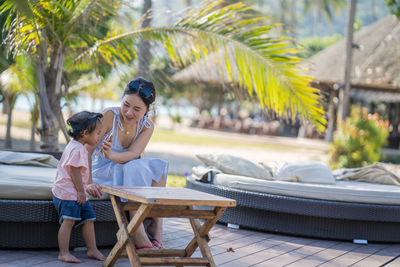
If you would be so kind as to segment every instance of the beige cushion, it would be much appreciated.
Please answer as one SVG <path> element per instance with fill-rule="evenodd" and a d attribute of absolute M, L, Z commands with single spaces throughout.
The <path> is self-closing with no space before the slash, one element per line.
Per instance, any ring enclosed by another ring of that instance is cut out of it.
<path fill-rule="evenodd" d="M 0 163 L 4 164 L 15 165 L 24 165 L 44 167 L 57 167 L 58 161 L 58 160 L 51 155 L 46 154 L 34 153 L 27 153 L 8 151 L 0 151 Z"/>
<path fill-rule="evenodd" d="M 393 165 L 387 165 L 378 162 L 373 164 L 366 166 L 358 168 L 348 168 L 338 169 L 333 172 L 337 180 L 345 180 L 354 181 L 375 183 L 395 185 L 400 186 L 400 178 L 398 174 L 390 170 L 389 170 Z"/>
<path fill-rule="evenodd" d="M 325 164 L 320 162 L 314 161 L 301 161 L 291 162 L 275 161 L 273 162 L 269 162 L 264 164 L 267 168 L 271 169 L 273 174 L 273 178 L 280 181 L 286 181 L 307 183 L 330 184 L 335 184 L 335 178 L 332 173 L 329 167 Z"/>
<path fill-rule="evenodd" d="M 216 174 L 214 178 L 214 184 L 237 189 L 279 195 L 315 199 L 361 203 L 400 205 L 400 191 L 398 186 L 360 182 L 346 181 L 338 181 L 334 184 L 322 184 L 300 183 L 281 181 L 276 181 L 256 179 L 248 177 L 224 174 Z"/>
<path fill-rule="evenodd" d="M 213 166 L 225 173 L 230 174 L 236 175 L 247 176 L 262 179 L 272 179 L 271 173 L 260 165 L 252 162 L 243 158 L 237 157 L 231 155 L 223 154 L 198 154 L 195 156 L 205 164 L 209 166 Z"/>
<path fill-rule="evenodd" d="M 19 199 L 42 200 L 52 200 L 52 191 L 51 191 L 54 181 L 56 173 L 56 168 L 41 167 L 10 165 L 6 165 L 0 164 L 0 199 Z M 104 193 L 101 199 L 106 199 L 110 197 Z M 90 195 L 89 199 L 93 199 Z"/>

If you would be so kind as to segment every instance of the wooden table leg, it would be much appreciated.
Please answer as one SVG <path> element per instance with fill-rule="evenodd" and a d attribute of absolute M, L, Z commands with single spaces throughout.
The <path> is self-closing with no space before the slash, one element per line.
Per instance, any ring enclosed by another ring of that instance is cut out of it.
<path fill-rule="evenodd" d="M 129 224 L 127 219 L 123 210 L 122 204 L 119 197 L 115 197 L 114 195 L 110 195 L 110 197 L 116 217 L 118 224 L 120 228 L 117 234 L 118 241 L 113 248 L 104 262 L 103 266 L 113 266 L 118 259 L 122 252 L 125 247 L 131 266 L 141 266 L 140 259 L 136 251 L 132 236 L 151 208 L 146 205 L 142 205 L 136 213 L 132 219 Z"/>
<path fill-rule="evenodd" d="M 209 232 L 223 213 L 226 208 L 220 207 L 216 207 L 214 211 L 215 211 L 215 217 L 207 220 L 201 225 L 199 219 L 189 219 L 194 232 L 195 236 L 190 242 L 185 249 L 186 253 L 185 257 L 191 257 L 195 250 L 199 247 L 203 257 L 207 258 L 209 262 L 209 266 L 216 266 L 212 256 L 212 254 L 208 245 L 209 238 L 208 234 Z"/>

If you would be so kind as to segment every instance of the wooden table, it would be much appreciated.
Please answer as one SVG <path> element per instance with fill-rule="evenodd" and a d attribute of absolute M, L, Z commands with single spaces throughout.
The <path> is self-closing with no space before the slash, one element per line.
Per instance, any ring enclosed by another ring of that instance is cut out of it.
<path fill-rule="evenodd" d="M 227 207 L 235 207 L 237 201 L 185 188 L 157 187 L 133 187 L 111 186 L 102 186 L 103 191 L 109 194 L 120 230 L 117 232 L 117 242 L 104 262 L 104 266 L 113 266 L 118 259 L 122 257 L 128 257 L 130 262 L 131 266 L 154 265 L 163 266 L 167 265 L 178 266 L 215 266 L 215 264 L 208 244 L 209 238 L 208 234 L 211 229 Z M 146 217 L 166 217 L 189 218 L 194 234 L 194 236 L 185 249 L 143 249 L 136 251 L 132 236 Z M 132 219 L 129 221 L 124 212 L 129 210 L 135 210 L 136 212 Z M 198 246 L 203 257 L 191 257 Z M 121 202 L 121 197 L 130 200 L 127 202 Z M 208 206 L 208 209 L 198 207 Z M 203 223 L 198 219 L 204 219 Z"/>

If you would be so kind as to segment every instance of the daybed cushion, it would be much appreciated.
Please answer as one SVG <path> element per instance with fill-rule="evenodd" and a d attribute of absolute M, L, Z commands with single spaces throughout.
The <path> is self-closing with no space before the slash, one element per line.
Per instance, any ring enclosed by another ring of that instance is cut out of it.
<path fill-rule="evenodd" d="M 257 164 L 243 158 L 237 157 L 231 155 L 223 154 L 198 154 L 195 156 L 205 164 L 209 166 L 213 166 L 225 173 L 229 174 L 245 176 L 253 177 L 261 179 L 273 179 L 270 172 L 259 164 Z"/>
<path fill-rule="evenodd" d="M 46 154 L 32 153 L 21 152 L 7 151 L 0 151 L 0 163 L 4 164 L 13 165 L 24 165 L 44 167 L 57 167 L 58 161 L 58 160 L 51 155 Z"/>
<path fill-rule="evenodd" d="M 334 184 L 320 184 L 298 183 L 282 181 L 276 181 L 264 180 L 241 176 L 225 174 L 216 174 L 213 180 L 214 184 L 237 189 L 280 195 L 316 199 L 350 202 L 397 205 L 400 205 L 400 190 L 399 186 L 347 181 L 338 181 Z"/>
<path fill-rule="evenodd" d="M 325 164 L 321 162 L 315 161 L 299 161 L 293 162 L 275 161 L 264 164 L 264 166 L 271 170 L 274 179 L 280 181 L 287 181 L 307 183 L 330 184 L 335 184 L 335 178 L 332 173 L 329 167 Z"/>
<path fill-rule="evenodd" d="M 0 164 L 0 199 L 43 200 L 52 200 L 52 194 L 51 190 L 56 174 L 56 168 L 14 165 L 8 165 Z M 106 199 L 109 197 L 106 193 L 101 199 Z M 88 199 L 94 199 L 90 195 Z"/>

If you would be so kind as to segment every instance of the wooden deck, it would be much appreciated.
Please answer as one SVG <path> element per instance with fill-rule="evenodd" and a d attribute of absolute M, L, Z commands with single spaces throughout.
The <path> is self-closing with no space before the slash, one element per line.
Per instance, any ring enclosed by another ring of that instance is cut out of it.
<path fill-rule="evenodd" d="M 368 267 L 373 266 L 400 266 L 400 244 L 376 244 L 360 245 L 349 242 L 331 241 L 273 234 L 240 229 L 230 229 L 223 225 L 218 224 L 212 229 L 210 245 L 217 266 L 231 267 L 242 266 L 348 266 Z M 0 250 L 0 267 L 25 266 L 55 267 L 62 266 L 79 266 L 75 264 L 69 264 L 57 261 L 58 250 Z M 164 219 L 164 243 L 167 248 L 183 248 L 192 237 L 192 233 L 189 222 L 184 219 Z M 82 248 L 71 252 L 83 262 L 80 266 L 101 266 L 101 262 L 93 260 L 87 258 Z M 128 259 L 120 259 L 115 266 L 129 266 Z M 106 255 L 112 248 L 102 248 L 101 251 Z M 200 256 L 198 249 L 196 253 Z"/>

